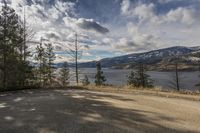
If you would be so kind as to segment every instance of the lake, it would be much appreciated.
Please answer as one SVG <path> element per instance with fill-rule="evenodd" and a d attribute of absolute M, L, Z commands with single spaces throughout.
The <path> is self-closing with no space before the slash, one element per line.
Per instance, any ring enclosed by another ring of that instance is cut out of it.
<path fill-rule="evenodd" d="M 127 77 L 131 71 L 130 69 L 112 69 L 104 68 L 102 69 L 107 80 L 106 83 L 109 84 L 118 86 L 122 86 L 127 84 Z M 175 76 L 173 75 L 176 73 L 172 72 L 164 72 L 150 71 L 146 73 L 149 74 L 154 81 L 154 85 L 166 89 L 173 89 L 174 87 L 174 85 L 172 85 L 173 80 Z M 180 77 L 180 85 L 182 89 L 186 90 L 190 90 L 194 91 L 198 89 L 195 85 L 195 83 L 196 85 L 199 81 L 200 83 L 199 72 L 181 72 L 179 73 Z M 87 75 L 90 81 L 90 82 L 94 82 L 94 80 L 96 72 L 96 68 L 81 68 L 79 74 L 80 72 L 80 76 L 82 79 L 84 75 Z M 71 78 L 74 79 L 74 77 Z"/>

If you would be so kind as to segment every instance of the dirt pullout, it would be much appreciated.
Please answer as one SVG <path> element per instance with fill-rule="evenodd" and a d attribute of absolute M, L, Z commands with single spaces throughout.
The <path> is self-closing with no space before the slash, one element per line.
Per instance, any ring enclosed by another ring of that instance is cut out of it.
<path fill-rule="evenodd" d="M 33 90 L 31 91 L 26 91 L 19 93 L 6 93 L 0 94 L 0 132 L 5 133 L 58 133 L 133 133 L 137 132 L 142 133 L 152 132 L 185 133 L 192 132 L 196 133 L 200 132 L 200 102 L 182 99 L 170 98 L 146 95 L 142 94 L 124 94 L 114 93 L 98 92 L 82 90 Z"/>

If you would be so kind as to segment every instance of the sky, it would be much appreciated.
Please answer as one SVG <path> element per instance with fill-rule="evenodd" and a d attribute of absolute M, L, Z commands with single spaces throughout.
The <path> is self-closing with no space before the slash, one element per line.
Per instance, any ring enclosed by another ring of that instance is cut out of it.
<path fill-rule="evenodd" d="M 80 50 L 83 51 L 81 60 L 82 62 L 112 57 L 134 53 L 144 52 L 152 50 L 174 46 L 198 46 L 200 41 L 200 0 L 7 0 L 9 5 L 15 9 L 17 14 L 22 17 L 24 13 L 24 7 L 26 12 L 27 25 L 33 30 L 35 34 L 31 41 L 35 42 L 39 42 L 41 37 L 48 40 L 54 45 L 57 57 L 56 62 L 70 61 L 71 59 L 66 53 L 67 49 L 74 46 L 75 33 L 78 33 L 78 43 L 80 46 Z M 29 43 L 29 47 L 32 52 L 36 46 L 37 43 Z"/>

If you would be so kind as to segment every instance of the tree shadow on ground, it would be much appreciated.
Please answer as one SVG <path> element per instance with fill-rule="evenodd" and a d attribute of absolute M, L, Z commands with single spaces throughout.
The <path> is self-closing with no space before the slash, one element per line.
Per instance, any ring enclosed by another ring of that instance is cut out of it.
<path fill-rule="evenodd" d="M 43 90 L 37 91 L 37 90 L 32 93 L 19 93 L 15 95 L 1 96 L 0 99 L 0 132 L 7 133 L 74 133 L 132 133 L 139 132 L 144 133 L 149 132 L 153 132 L 186 133 L 193 131 L 187 131 L 175 129 L 168 127 L 162 125 L 155 122 L 150 118 L 142 113 L 155 113 L 146 111 L 134 109 L 125 109 L 114 107 L 111 103 L 104 101 L 100 101 L 96 99 L 108 98 L 125 101 L 130 101 L 131 99 L 121 98 L 123 97 L 97 93 L 88 92 L 82 91 L 72 91 L 57 90 L 59 91 L 51 90 L 52 91 Z M 165 116 L 157 116 L 162 117 L 167 121 L 177 121 L 174 119 L 170 119 Z M 134 100 L 131 102 L 135 102 Z"/>

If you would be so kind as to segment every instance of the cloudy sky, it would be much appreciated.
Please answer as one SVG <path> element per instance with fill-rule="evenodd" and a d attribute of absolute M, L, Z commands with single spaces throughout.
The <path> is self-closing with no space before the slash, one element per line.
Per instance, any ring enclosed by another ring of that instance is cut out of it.
<path fill-rule="evenodd" d="M 57 52 L 58 62 L 60 61 L 69 60 L 64 51 L 73 46 L 74 36 L 77 31 L 78 35 L 79 44 L 84 51 L 82 61 L 97 60 L 102 58 L 122 55 L 130 53 L 135 53 L 173 46 L 198 46 L 200 41 L 200 0 L 8 0 L 8 2 L 16 11 L 19 15 L 23 15 L 23 8 L 26 8 L 26 15 L 29 27 L 30 27 L 34 30 L 35 34 L 33 41 L 38 42 L 41 37 L 49 40 L 54 43 Z M 34 48 L 36 44 L 30 44 L 30 48 Z"/>

